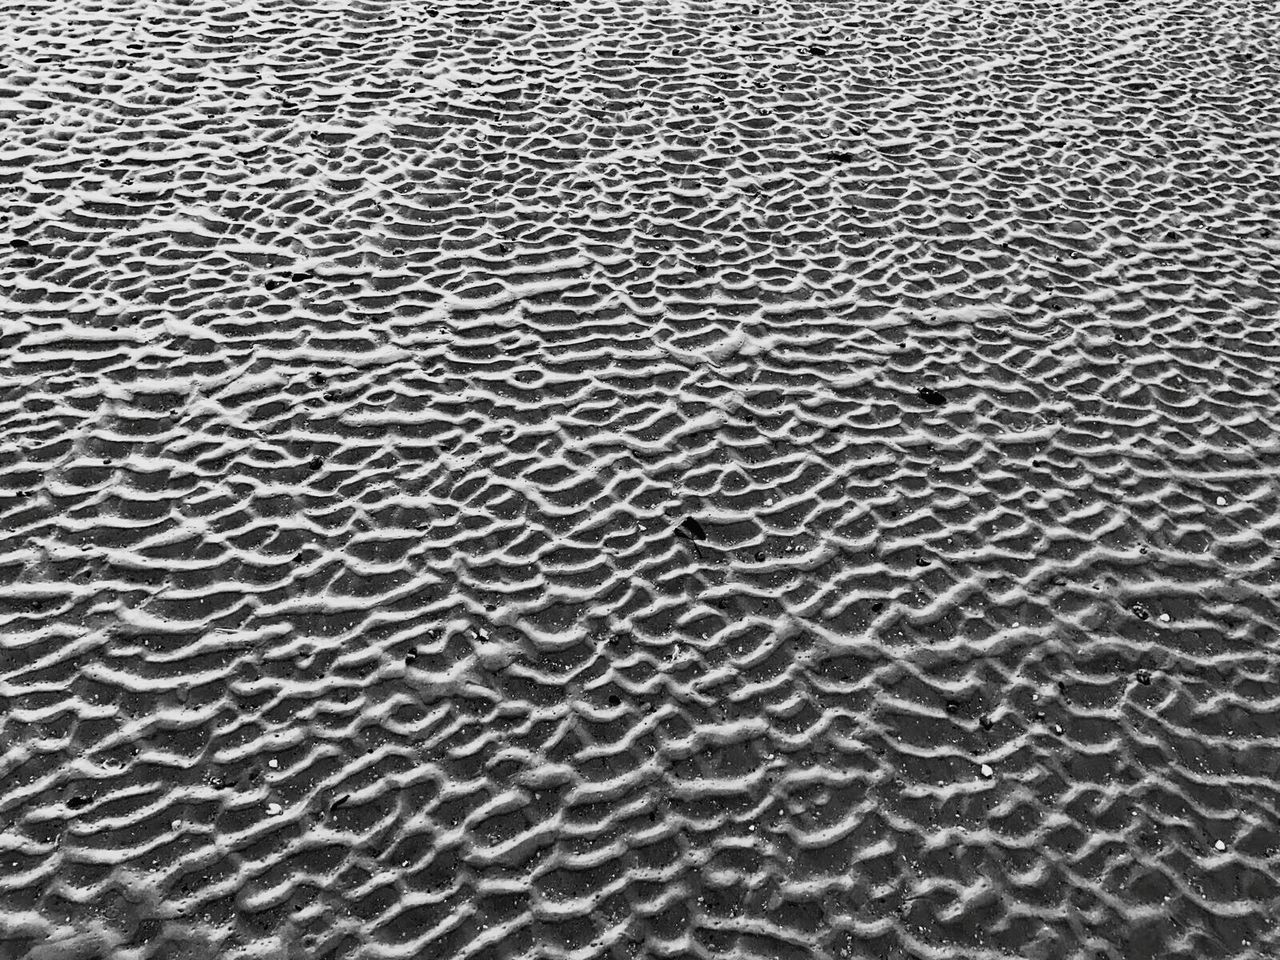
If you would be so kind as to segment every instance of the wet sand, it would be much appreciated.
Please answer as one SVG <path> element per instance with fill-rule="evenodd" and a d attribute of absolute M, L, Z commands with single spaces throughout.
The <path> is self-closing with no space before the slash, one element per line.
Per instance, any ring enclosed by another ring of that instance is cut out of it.
<path fill-rule="evenodd" d="M 1277 587 L 1280 365 L 1279 16 L 1247 2 L 606 3 L 196 2 L 11 5 L 0 32 L 0 709 L 0 958 L 642 958 L 1152 960 L 1273 957 L 1280 949 Z"/>

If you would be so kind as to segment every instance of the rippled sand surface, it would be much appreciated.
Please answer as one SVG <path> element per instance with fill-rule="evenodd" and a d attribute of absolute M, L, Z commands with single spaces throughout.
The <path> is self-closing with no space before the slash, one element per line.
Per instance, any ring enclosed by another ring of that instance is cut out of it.
<path fill-rule="evenodd" d="M 1280 14 L 1270 2 L 496 2 L 5 3 L 0 40 L 0 958 L 321 958 L 1193 960 L 1280 957 L 1280 496 Z"/>

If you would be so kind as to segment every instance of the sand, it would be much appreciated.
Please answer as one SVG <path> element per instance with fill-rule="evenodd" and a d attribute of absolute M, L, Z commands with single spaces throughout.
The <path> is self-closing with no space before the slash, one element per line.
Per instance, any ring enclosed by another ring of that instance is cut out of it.
<path fill-rule="evenodd" d="M 1197 960 L 1280 956 L 1278 501 L 1280 370 L 1280 14 L 1263 2 L 964 2 L 212 2 L 10 3 L 0 21 L 0 958 L 325 958 Z"/>

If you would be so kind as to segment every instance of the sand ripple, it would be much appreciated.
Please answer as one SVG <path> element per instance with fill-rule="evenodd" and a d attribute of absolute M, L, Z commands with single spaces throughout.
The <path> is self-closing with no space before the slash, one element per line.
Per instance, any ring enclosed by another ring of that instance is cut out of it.
<path fill-rule="evenodd" d="M 1278 598 L 1280 17 L 1257 2 L 569 2 L 437 4 L 362 0 L 9 4 L 0 27 L 0 814 L 0 958 L 1021 958 L 1027 960 L 1266 958 L 1280 953 Z"/>

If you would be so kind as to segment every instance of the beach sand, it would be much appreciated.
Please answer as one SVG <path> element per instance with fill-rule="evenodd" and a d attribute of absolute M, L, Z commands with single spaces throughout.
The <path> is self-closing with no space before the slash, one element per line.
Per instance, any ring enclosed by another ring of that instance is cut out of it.
<path fill-rule="evenodd" d="M 0 66 L 0 958 L 324 958 L 1197 960 L 1280 956 L 1280 644 L 1280 434 L 1280 14 L 1261 2 L 495 2 L 39 2 L 5 5 Z"/>

